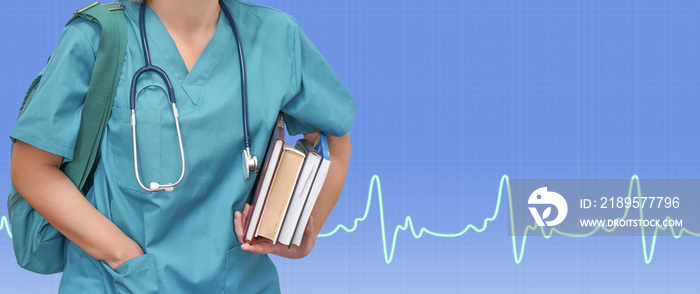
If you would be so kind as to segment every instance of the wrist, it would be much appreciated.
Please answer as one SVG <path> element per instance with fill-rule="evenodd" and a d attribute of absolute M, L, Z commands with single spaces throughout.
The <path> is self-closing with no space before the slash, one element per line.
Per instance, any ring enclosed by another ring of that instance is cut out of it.
<path fill-rule="evenodd" d="M 112 269 L 116 269 L 125 262 L 133 258 L 144 254 L 143 250 L 140 247 L 137 243 L 130 239 L 128 241 L 117 245 L 110 250 L 109 255 L 105 258 L 104 262 L 108 264 Z"/>
<path fill-rule="evenodd" d="M 301 246 L 296 246 L 294 245 L 292 249 L 296 251 L 293 258 L 295 259 L 299 259 L 303 258 L 307 256 L 311 253 L 313 249 L 315 244 L 316 238 L 312 236 L 312 237 L 308 238 L 308 240 L 304 240 L 304 243 L 301 244 Z"/>

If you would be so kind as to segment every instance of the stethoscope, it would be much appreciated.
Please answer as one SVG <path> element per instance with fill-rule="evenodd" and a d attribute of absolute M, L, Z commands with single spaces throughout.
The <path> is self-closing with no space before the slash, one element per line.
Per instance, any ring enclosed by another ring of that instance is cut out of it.
<path fill-rule="evenodd" d="M 145 66 L 136 71 L 131 83 L 130 96 L 131 120 L 133 143 L 135 175 L 139 185 L 143 189 L 149 192 L 166 191 L 173 191 L 173 187 L 179 184 L 183 179 L 185 172 L 185 160 L 182 139 L 179 122 L 179 115 L 177 110 L 173 87 L 171 82 L 166 73 L 159 67 L 152 65 L 149 50 L 145 26 L 145 14 L 146 4 L 142 3 L 140 7 L 139 22 L 140 33 L 145 62 Z M 135 114 L 136 100 L 141 91 L 150 87 L 155 87 L 159 88 L 165 92 L 170 103 L 171 103 L 177 132 L 182 166 L 182 171 L 179 178 L 175 183 L 163 184 L 152 182 L 149 187 L 144 186 L 140 178 L 139 174 L 136 137 L 136 119 Z M 250 149 L 251 146 L 248 128 L 247 94 L 244 56 L 239 34 L 235 23 L 229 10 L 223 1 L 219 1 L 220 5 L 232 27 L 238 50 L 241 80 L 242 104 L 243 121 L 245 148 L 243 151 L 243 169 L 246 180 L 248 179 L 251 171 L 257 172 L 258 164 L 256 156 L 251 156 Z M 154 84 L 148 85 L 136 92 L 136 85 L 139 77 L 146 72 L 154 72 L 160 76 L 165 82 L 167 90 L 161 86 Z"/>

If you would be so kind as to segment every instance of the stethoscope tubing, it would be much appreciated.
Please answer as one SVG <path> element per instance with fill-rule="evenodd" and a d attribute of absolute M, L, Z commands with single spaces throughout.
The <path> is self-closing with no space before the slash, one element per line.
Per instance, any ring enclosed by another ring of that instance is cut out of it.
<path fill-rule="evenodd" d="M 232 16 L 230 11 L 227 7 L 224 2 L 220 0 L 219 2 L 226 16 L 232 27 L 239 54 L 239 64 L 241 80 L 241 89 L 242 105 L 243 113 L 242 111 L 245 147 L 249 150 L 251 146 L 249 134 L 248 116 L 247 95 L 247 83 L 244 57 L 242 45 L 240 41 L 240 37 L 238 29 L 233 17 Z"/>
<path fill-rule="evenodd" d="M 132 110 L 136 108 L 136 86 L 138 79 L 142 74 L 150 71 L 155 72 L 165 81 L 169 95 L 169 101 L 176 104 L 176 100 L 172 84 L 166 73 L 161 68 L 152 65 L 145 26 L 145 14 L 146 4 L 142 4 L 140 8 L 139 22 L 141 37 L 142 49 L 144 53 L 145 66 L 137 70 L 132 81 L 130 97 L 130 106 Z M 232 27 L 239 55 L 239 67 L 241 79 L 242 115 L 245 147 L 249 149 L 251 147 L 249 131 L 248 109 L 247 100 L 247 82 L 245 66 L 245 59 L 238 29 L 230 11 L 223 1 L 220 1 L 221 8 Z"/>
<path fill-rule="evenodd" d="M 135 111 L 136 105 L 136 89 L 138 80 L 141 75 L 147 72 L 155 72 L 163 79 L 166 85 L 170 103 L 176 103 L 173 86 L 165 71 L 158 67 L 152 65 L 151 59 L 145 26 L 145 14 L 146 4 L 141 4 L 139 16 L 139 24 L 141 36 L 142 49 L 145 61 L 145 66 L 136 71 L 132 80 L 130 95 L 130 108 Z"/>
<path fill-rule="evenodd" d="M 135 173 L 137 181 L 141 188 L 149 192 L 153 192 L 165 190 L 172 191 L 174 186 L 181 182 L 185 173 L 185 162 L 182 139 L 179 123 L 179 117 L 176 105 L 176 100 L 172 84 L 164 70 L 152 64 L 148 43 L 145 25 L 145 18 L 146 4 L 142 3 L 140 7 L 139 16 L 139 28 L 141 36 L 141 41 L 145 65 L 136 71 L 132 80 L 130 92 L 130 98 L 131 118 Z M 155 86 L 165 91 L 172 106 L 178 137 L 182 166 L 182 171 L 180 177 L 177 182 L 163 185 L 154 182 L 147 188 L 141 181 L 138 169 L 138 161 L 136 137 L 136 120 L 135 113 L 137 96 L 146 88 Z M 244 55 L 239 33 L 235 22 L 230 11 L 223 1 L 220 0 L 219 3 L 225 15 L 232 27 L 239 55 L 239 65 L 241 80 L 242 113 L 245 149 L 243 152 L 244 158 L 244 172 L 247 180 L 250 170 L 257 170 L 257 158 L 251 155 L 250 151 L 251 147 L 251 142 L 249 134 L 247 94 L 247 85 Z M 154 72 L 164 80 L 167 90 L 161 86 L 152 84 L 145 87 L 136 92 L 137 85 L 139 77 L 146 72 Z"/>
<path fill-rule="evenodd" d="M 139 174 L 138 165 L 136 127 L 135 109 L 131 109 L 131 116 L 132 136 L 134 157 L 134 166 L 136 178 L 138 183 L 141 188 L 149 192 L 154 192 L 166 190 L 167 191 L 172 191 L 174 186 L 178 185 L 183 180 L 186 168 L 185 164 L 184 151 L 179 121 L 179 114 L 175 103 L 171 103 L 177 132 L 180 152 L 180 157 L 182 165 L 180 178 L 176 182 L 163 185 L 155 182 L 151 182 L 149 189 L 141 182 Z M 136 96 L 140 95 L 140 92 L 149 87 L 157 87 L 167 93 L 163 87 L 155 84 L 151 84 L 139 90 Z"/>

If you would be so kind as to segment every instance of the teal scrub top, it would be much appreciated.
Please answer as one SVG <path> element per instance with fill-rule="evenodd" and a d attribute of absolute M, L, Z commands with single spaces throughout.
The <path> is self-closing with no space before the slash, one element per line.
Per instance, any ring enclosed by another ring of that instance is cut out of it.
<path fill-rule="evenodd" d="M 231 26 L 222 12 L 214 35 L 189 73 L 172 39 L 154 12 L 147 8 L 145 22 L 153 64 L 162 68 L 172 81 L 176 96 L 186 161 L 186 171 L 183 181 L 171 192 L 147 192 L 139 187 L 135 178 L 130 119 L 129 93 L 132 76 L 144 63 L 138 23 L 139 4 L 124 1 L 128 30 L 128 40 L 124 66 L 111 115 L 101 148 L 101 159 L 95 172 L 94 184 L 86 197 L 95 207 L 142 247 L 146 254 L 128 261 L 115 270 L 88 255 L 73 243 L 68 244 L 67 261 L 58 292 L 65 293 L 276 293 L 280 291 L 276 268 L 267 255 L 254 254 L 241 250 L 233 229 L 233 212 L 243 208 L 254 182 L 253 178 L 244 180 L 240 153 L 244 150 L 238 53 Z M 225 0 L 238 26 L 245 56 L 248 85 L 248 100 L 252 153 L 262 160 L 278 113 L 284 112 L 287 130 L 291 135 L 321 131 L 336 137 L 349 132 L 357 105 L 329 66 L 292 17 L 275 9 L 234 0 Z M 64 29 L 31 101 L 11 133 L 11 137 L 71 160 L 79 127 L 82 108 L 99 42 L 100 27 L 93 23 L 78 18 Z M 142 181 L 147 187 L 150 182 L 168 183 L 178 180 L 181 170 L 178 141 L 171 107 L 160 88 L 148 87 L 138 97 L 136 110 L 139 169 Z M 137 90 L 149 84 L 165 85 L 160 78 L 149 72 L 140 78 Z"/>

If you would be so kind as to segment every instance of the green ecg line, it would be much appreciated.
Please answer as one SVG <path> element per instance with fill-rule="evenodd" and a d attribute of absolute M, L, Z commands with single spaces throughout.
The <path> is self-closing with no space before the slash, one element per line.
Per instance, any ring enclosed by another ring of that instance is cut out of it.
<path fill-rule="evenodd" d="M 409 228 L 414 238 L 419 239 L 425 234 L 437 237 L 452 238 L 461 236 L 470 230 L 481 233 L 487 229 L 488 223 L 493 221 L 497 218 L 500 208 L 504 186 L 506 187 L 508 198 L 511 234 L 514 260 L 516 264 L 521 264 L 524 254 L 528 232 L 540 230 L 544 238 L 548 239 L 552 237 L 555 232 L 560 235 L 568 237 L 585 237 L 593 235 L 600 229 L 610 233 L 616 228 L 597 227 L 586 233 L 576 234 L 564 232 L 553 228 L 547 233 L 543 227 L 539 227 L 535 224 L 526 226 L 519 250 L 518 249 L 513 220 L 512 197 L 509 178 L 506 174 L 501 177 L 494 212 L 491 217 L 484 219 L 481 228 L 469 223 L 462 231 L 455 233 L 437 233 L 423 227 L 417 232 L 410 216 L 406 216 L 405 224 L 396 226 L 394 232 L 390 249 L 387 248 L 386 229 L 380 179 L 377 175 L 373 175 L 370 184 L 364 216 L 354 219 L 354 226 L 350 229 L 340 223 L 332 232 L 319 234 L 319 237 L 330 237 L 342 229 L 350 234 L 357 229 L 359 222 L 366 220 L 369 214 L 375 183 L 377 194 L 384 255 L 386 264 L 390 264 L 393 259 L 396 247 L 397 236 L 400 230 L 404 231 Z M 674 238 L 679 239 L 685 233 L 696 237 L 700 234 L 683 228 L 676 233 L 673 227 L 656 227 L 652 237 L 651 248 L 647 250 L 645 231 L 641 226 L 641 237 L 645 264 L 649 264 L 653 259 L 658 231 L 670 229 Z M 637 197 L 641 201 L 642 195 L 638 176 L 634 175 L 630 180 L 629 188 L 627 197 L 631 198 L 636 184 Z M 6 216 L 1 216 L 0 221 L 0 231 L 5 229 L 8 236 L 12 238 L 8 220 Z M 625 220 L 630 208 L 626 208 L 623 215 L 616 220 Z M 643 207 L 640 206 L 640 218 L 643 219 Z"/>
<path fill-rule="evenodd" d="M 6 230 L 7 234 L 11 239 L 12 237 L 12 233 L 10 229 L 9 222 L 6 216 L 2 216 L 1 218 L 0 216 L 0 231 L 4 229 Z"/>
<path fill-rule="evenodd" d="M 487 229 L 488 223 L 493 221 L 497 218 L 500 208 L 504 186 L 506 187 L 508 198 L 512 245 L 515 263 L 520 265 L 524 254 L 528 232 L 535 231 L 539 228 L 544 238 L 549 239 L 555 232 L 560 235 L 570 237 L 585 237 L 593 235 L 600 229 L 610 232 L 616 230 L 598 226 L 587 233 L 579 234 L 567 233 L 553 228 L 547 233 L 544 228 L 536 225 L 529 225 L 525 228 L 519 252 L 513 222 L 512 197 L 509 179 L 508 175 L 503 175 L 500 181 L 495 209 L 492 216 L 483 220 L 483 224 L 480 228 L 470 223 L 461 231 L 457 233 L 437 233 L 423 227 L 417 232 L 410 216 L 406 216 L 405 224 L 396 226 L 394 232 L 390 249 L 387 248 L 386 229 L 380 179 L 377 175 L 373 175 L 370 183 L 365 212 L 363 216 L 355 219 L 353 227 L 349 228 L 341 224 L 329 233 L 321 233 L 318 237 L 328 237 L 333 235 L 341 229 L 349 233 L 354 232 L 357 228 L 359 222 L 366 220 L 369 214 L 375 183 L 377 194 L 384 255 L 386 264 L 390 264 L 393 259 L 396 247 L 397 236 L 400 230 L 405 231 L 410 227 L 412 235 L 417 239 L 422 237 L 424 233 L 436 237 L 453 238 L 461 236 L 471 229 L 478 233 L 482 233 Z M 654 253 L 658 231 L 669 229 L 666 227 L 656 227 L 651 242 L 651 248 L 647 252 L 646 238 L 644 228 L 641 226 L 641 233 L 643 252 L 645 263 L 649 264 L 652 260 Z M 631 198 L 636 183 L 637 197 L 641 201 L 641 192 L 638 175 L 631 177 L 627 198 Z M 676 233 L 673 227 L 669 227 L 674 238 L 680 238 L 683 233 L 694 236 L 700 236 L 700 234 L 683 228 Z M 629 211 L 629 206 L 623 214 L 618 220 L 622 220 L 626 218 Z M 640 218 L 643 219 L 643 207 L 640 206 Z"/>

